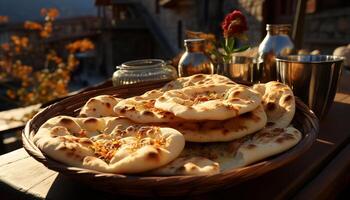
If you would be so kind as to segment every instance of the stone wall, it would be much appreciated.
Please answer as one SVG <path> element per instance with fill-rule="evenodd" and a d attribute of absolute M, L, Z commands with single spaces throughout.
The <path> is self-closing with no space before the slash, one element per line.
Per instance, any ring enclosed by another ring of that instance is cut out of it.
<path fill-rule="evenodd" d="M 181 47 L 179 47 L 178 34 L 178 25 L 179 21 L 182 21 L 183 30 L 190 29 L 198 29 L 195 9 L 193 9 L 194 1 L 190 0 L 188 4 L 173 9 L 161 7 L 158 13 L 156 13 L 156 6 L 154 0 L 135 0 L 143 4 L 148 11 L 156 21 L 161 28 L 165 32 L 167 39 L 172 43 L 173 47 L 180 51 Z"/>
<path fill-rule="evenodd" d="M 179 46 L 178 35 L 178 22 L 182 21 L 182 33 L 181 38 L 184 39 L 184 31 L 188 30 L 208 32 L 212 32 L 217 35 L 221 35 L 220 24 L 226 14 L 227 14 L 235 9 L 240 9 L 247 17 L 249 28 L 248 34 L 249 38 L 249 42 L 251 46 L 257 46 L 261 41 L 263 37 L 261 33 L 263 28 L 262 26 L 263 16 L 262 12 L 264 0 L 211 0 L 207 1 L 208 5 L 205 5 L 203 0 L 191 0 L 181 1 L 176 7 L 170 8 L 160 7 L 159 13 L 156 13 L 155 0 L 136 0 L 144 5 L 152 16 L 158 22 L 162 29 L 166 34 L 169 40 L 178 50 L 182 50 L 182 45 Z M 208 6 L 208 16 L 204 17 L 205 6 Z"/>
<path fill-rule="evenodd" d="M 178 35 L 178 22 L 182 21 L 183 32 L 180 38 L 184 39 L 184 30 L 189 30 L 209 32 L 213 32 L 217 35 L 221 35 L 220 23 L 225 15 L 235 9 L 239 9 L 246 15 L 249 27 L 248 33 L 250 46 L 258 46 L 266 34 L 264 32 L 265 27 L 264 20 L 264 5 L 267 0 L 208 0 L 209 8 L 209 19 L 203 19 L 204 0 L 183 0 L 177 6 L 170 8 L 160 7 L 160 12 L 156 13 L 155 0 L 134 0 L 143 4 L 159 24 L 173 46 L 179 50 L 183 48 L 179 46 Z M 321 49 L 323 53 L 331 53 L 335 47 L 350 43 L 350 8 L 340 8 L 342 9 L 329 10 L 322 12 L 317 12 L 314 14 L 307 14 L 305 20 L 303 47 L 310 50 L 317 49 Z"/>
<path fill-rule="evenodd" d="M 330 10 L 318 13 L 306 15 L 304 31 L 304 48 L 311 49 L 320 49 L 322 53 L 329 54 L 327 53 L 332 53 L 335 48 L 339 46 L 346 45 L 350 43 L 350 8 L 343 8 L 341 9 Z"/>

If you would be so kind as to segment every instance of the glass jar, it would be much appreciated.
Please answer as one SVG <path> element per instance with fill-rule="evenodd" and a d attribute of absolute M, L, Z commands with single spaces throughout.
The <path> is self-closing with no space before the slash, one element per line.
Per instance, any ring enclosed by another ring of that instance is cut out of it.
<path fill-rule="evenodd" d="M 213 74 L 214 72 L 214 66 L 212 62 L 208 56 L 206 54 L 204 50 L 205 46 L 205 40 L 203 39 L 186 39 L 184 42 L 185 47 L 186 51 L 182 56 L 180 60 L 178 65 L 178 69 L 179 77 L 191 76 L 192 75 L 201 73 L 204 74 Z"/>
<path fill-rule="evenodd" d="M 115 71 L 112 78 L 113 84 L 115 86 L 132 84 L 160 80 L 173 80 L 177 78 L 177 74 L 176 69 L 172 66 L 166 64 L 163 60 L 159 59 L 146 59 L 142 60 L 137 60 L 125 62 L 121 66 L 117 66 L 117 71 Z"/>
<path fill-rule="evenodd" d="M 294 49 L 294 45 L 288 34 L 290 31 L 291 25 L 287 24 L 267 24 L 266 26 L 267 34 L 264 39 L 259 46 L 259 57 L 263 62 L 262 68 L 259 69 L 262 76 L 260 82 L 266 82 L 271 81 L 278 80 L 278 77 L 276 67 L 276 62 L 275 58 L 281 56 L 285 56 L 291 54 Z"/>

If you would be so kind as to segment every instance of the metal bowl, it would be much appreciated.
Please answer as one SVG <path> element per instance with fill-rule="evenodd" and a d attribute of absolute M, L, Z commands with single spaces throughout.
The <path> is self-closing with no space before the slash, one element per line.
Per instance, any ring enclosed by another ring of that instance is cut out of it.
<path fill-rule="evenodd" d="M 294 94 L 297 96 L 312 109 L 319 118 L 323 118 L 327 113 L 334 100 L 344 59 L 343 57 L 327 55 L 291 55 L 288 56 L 276 58 L 277 72 L 279 80 L 284 83 L 289 85 L 293 90 Z"/>
<path fill-rule="evenodd" d="M 232 56 L 229 62 L 227 63 L 218 63 L 217 69 L 217 73 L 228 77 L 237 82 L 255 83 L 260 81 L 262 73 L 261 68 L 263 60 L 255 57 L 243 56 Z"/>

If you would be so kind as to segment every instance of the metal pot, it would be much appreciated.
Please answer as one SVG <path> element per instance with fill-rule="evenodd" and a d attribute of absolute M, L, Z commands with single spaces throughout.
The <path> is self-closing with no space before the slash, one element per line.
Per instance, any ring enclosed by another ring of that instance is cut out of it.
<path fill-rule="evenodd" d="M 280 80 L 291 87 L 296 97 L 297 96 L 312 109 L 319 118 L 323 118 L 327 113 L 334 100 L 340 76 L 344 58 L 342 57 L 326 55 L 293 55 L 289 56 L 276 58 L 277 72 Z"/>

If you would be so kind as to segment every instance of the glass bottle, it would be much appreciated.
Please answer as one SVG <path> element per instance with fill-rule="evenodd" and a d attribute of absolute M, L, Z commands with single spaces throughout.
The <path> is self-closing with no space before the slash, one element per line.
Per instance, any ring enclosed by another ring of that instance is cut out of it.
<path fill-rule="evenodd" d="M 261 75 L 260 82 L 265 82 L 278 80 L 278 76 L 276 66 L 276 62 L 275 57 L 285 56 L 291 54 L 294 49 L 294 45 L 288 34 L 290 31 L 291 25 L 287 24 L 267 24 L 266 26 L 267 34 L 264 39 L 259 46 L 259 58 L 263 61 L 263 65 L 261 65 L 262 69 L 259 69 Z"/>
<path fill-rule="evenodd" d="M 180 59 L 178 66 L 178 71 L 179 77 L 191 76 L 192 75 L 201 73 L 206 74 L 213 74 L 214 72 L 214 66 L 211 60 L 210 59 L 206 54 L 204 50 L 205 46 L 205 40 L 203 39 L 186 39 L 184 42 L 185 47 L 186 51 L 182 56 Z"/>

